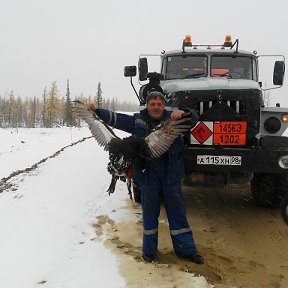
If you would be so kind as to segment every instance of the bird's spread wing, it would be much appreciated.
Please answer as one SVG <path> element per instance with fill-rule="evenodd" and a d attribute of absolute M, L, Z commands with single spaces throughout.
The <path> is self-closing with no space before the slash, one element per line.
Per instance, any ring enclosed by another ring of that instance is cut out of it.
<path fill-rule="evenodd" d="M 177 137 L 181 135 L 184 132 L 191 128 L 191 117 L 185 117 L 178 120 L 169 119 L 157 126 L 154 131 L 145 138 L 146 141 L 150 150 L 151 156 L 155 158 L 159 157 L 167 151 Z"/>
<path fill-rule="evenodd" d="M 74 103 L 74 110 L 78 116 L 84 120 L 87 124 L 91 132 L 91 133 L 96 140 L 100 146 L 103 146 L 105 150 L 108 150 L 108 144 L 112 139 L 117 138 L 118 138 L 110 127 L 103 122 L 96 114 L 96 113 L 92 111 L 87 109 L 81 101 L 73 101 Z"/>

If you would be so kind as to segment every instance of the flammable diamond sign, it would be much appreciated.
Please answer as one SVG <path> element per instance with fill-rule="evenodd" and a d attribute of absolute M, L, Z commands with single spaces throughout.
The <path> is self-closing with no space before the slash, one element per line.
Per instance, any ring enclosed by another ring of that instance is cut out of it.
<path fill-rule="evenodd" d="M 196 126 L 191 130 L 191 134 L 190 141 L 191 144 L 197 144 L 212 145 L 213 143 L 213 136 L 212 138 L 213 132 L 213 122 L 207 121 L 199 122 L 197 122 Z"/>

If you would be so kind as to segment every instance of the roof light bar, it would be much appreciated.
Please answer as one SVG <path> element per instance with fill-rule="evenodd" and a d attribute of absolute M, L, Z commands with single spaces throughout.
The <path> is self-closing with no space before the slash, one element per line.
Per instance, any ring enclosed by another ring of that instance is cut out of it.
<path fill-rule="evenodd" d="M 192 47 L 192 39 L 191 35 L 186 35 L 184 39 L 183 40 L 182 49 L 184 53 L 185 51 L 185 47 Z"/>
<path fill-rule="evenodd" d="M 225 38 L 224 43 L 224 47 L 232 47 L 232 39 L 231 35 L 226 35 Z"/>
<path fill-rule="evenodd" d="M 232 40 L 232 36 L 230 35 L 226 35 L 223 44 L 193 44 L 192 46 L 192 39 L 191 35 L 186 35 L 183 40 L 182 49 L 184 54 L 186 52 L 184 47 L 193 47 L 193 49 L 197 49 L 199 47 L 207 47 L 207 49 L 211 49 L 213 47 L 217 47 L 221 49 L 224 49 L 230 47 L 230 49 L 234 49 L 233 48 L 236 44 L 236 49 L 235 53 L 239 52 L 238 51 L 239 40 L 237 38 L 236 40 L 233 44 Z"/>

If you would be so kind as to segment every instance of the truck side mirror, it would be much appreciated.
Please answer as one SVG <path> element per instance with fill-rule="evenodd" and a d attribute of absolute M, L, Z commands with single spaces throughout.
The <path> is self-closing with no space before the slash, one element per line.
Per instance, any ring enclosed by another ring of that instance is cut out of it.
<path fill-rule="evenodd" d="M 148 72 L 148 65 L 147 58 L 140 58 L 138 62 L 139 78 L 140 82 L 141 81 L 147 80 L 147 77 L 146 76 Z"/>
<path fill-rule="evenodd" d="M 276 85 L 283 85 L 283 82 L 285 70 L 285 65 L 284 61 L 275 61 L 274 69 L 273 80 L 273 84 Z"/>
<path fill-rule="evenodd" d="M 136 76 L 137 72 L 136 66 L 125 66 L 124 69 L 124 76 L 127 77 L 132 77 Z"/>

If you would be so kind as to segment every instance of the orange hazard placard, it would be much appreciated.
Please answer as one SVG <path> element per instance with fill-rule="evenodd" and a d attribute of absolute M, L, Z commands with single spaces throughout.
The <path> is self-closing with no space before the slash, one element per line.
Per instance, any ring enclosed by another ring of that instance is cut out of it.
<path fill-rule="evenodd" d="M 245 145 L 246 143 L 246 134 L 247 122 L 243 121 L 235 122 L 230 122 L 226 121 L 228 122 L 215 122 L 214 125 L 214 129 L 213 142 L 214 144 L 223 145 L 228 145 L 226 146 L 233 145 L 238 146 Z"/>
<path fill-rule="evenodd" d="M 247 144 L 246 143 L 246 134 L 214 134 L 214 136 L 213 140 L 214 144 L 225 145 L 239 145 L 239 146 Z"/>

